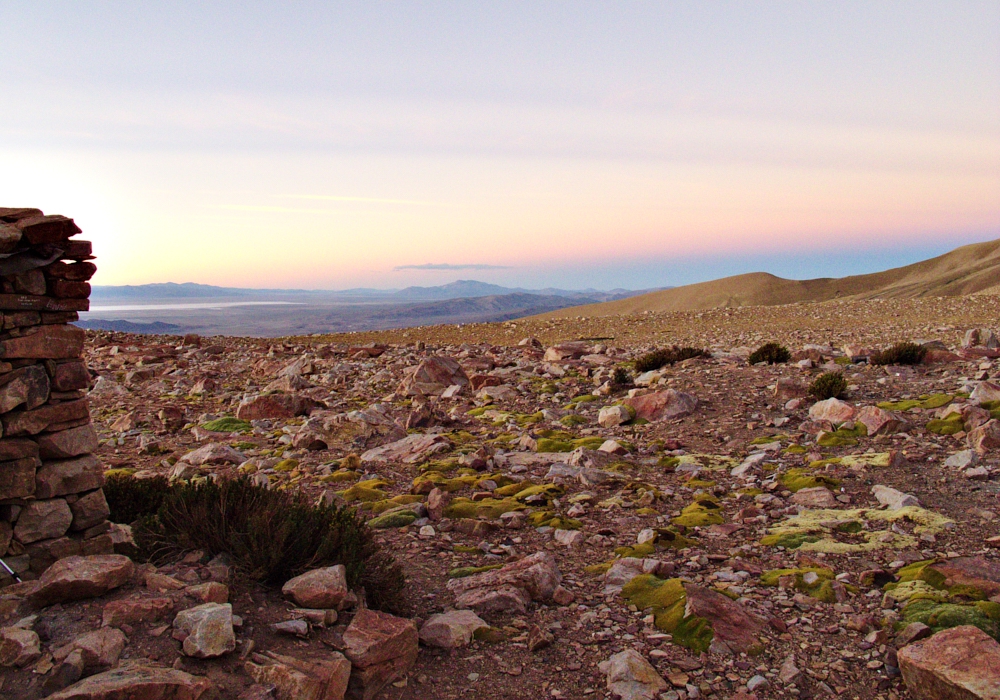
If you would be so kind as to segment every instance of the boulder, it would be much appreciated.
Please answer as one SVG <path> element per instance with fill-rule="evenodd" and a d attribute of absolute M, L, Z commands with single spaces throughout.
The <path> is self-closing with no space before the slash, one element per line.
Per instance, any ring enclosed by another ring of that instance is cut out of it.
<path fill-rule="evenodd" d="M 601 408 L 598 417 L 598 423 L 605 428 L 610 428 L 618 426 L 628 422 L 633 419 L 635 415 L 635 411 L 624 405 L 616 405 L 614 406 L 606 406 Z"/>
<path fill-rule="evenodd" d="M 448 612 L 432 615 L 421 627 L 419 633 L 420 641 L 429 646 L 444 648 L 456 648 L 468 645 L 477 629 L 490 626 L 471 610 L 453 610 Z"/>
<path fill-rule="evenodd" d="M 42 365 L 30 365 L 0 376 L 0 413 L 6 413 L 18 407 L 23 405 L 25 409 L 34 409 L 44 404 L 49 399 L 50 385 L 49 375 Z"/>
<path fill-rule="evenodd" d="M 792 504 L 802 506 L 808 508 L 820 508 L 824 509 L 837 507 L 839 504 L 834 495 L 830 490 L 822 486 L 801 489 L 791 496 L 790 501 Z"/>
<path fill-rule="evenodd" d="M 405 674 L 415 663 L 418 652 L 419 637 L 416 625 L 412 621 L 385 613 L 362 608 L 354 617 L 343 636 L 345 654 L 353 666 L 346 698 L 353 700 L 372 700 L 385 686 Z"/>
<path fill-rule="evenodd" d="M 149 598 L 124 598 L 110 602 L 104 607 L 102 615 L 102 624 L 106 626 L 117 627 L 124 625 L 136 625 L 154 622 L 165 618 L 173 612 L 174 606 L 174 600 L 168 597 L 153 597 Z"/>
<path fill-rule="evenodd" d="M 208 464 L 240 464 L 247 460 L 243 454 L 228 445 L 220 443 L 210 443 L 185 454 L 180 461 L 197 466 Z"/>
<path fill-rule="evenodd" d="M 622 700 L 654 700 L 668 687 L 666 682 L 655 669 L 640 653 L 633 649 L 627 649 L 614 655 L 599 665 L 600 671 L 606 675 L 607 688 L 613 696 Z"/>
<path fill-rule="evenodd" d="M 61 537 L 69 530 L 73 517 L 69 506 L 64 499 L 34 500 L 27 503 L 23 508 L 14 528 L 14 537 L 23 544 L 28 544 L 33 542 Z"/>
<path fill-rule="evenodd" d="M 44 462 L 36 474 L 35 498 L 45 499 L 99 489 L 104 485 L 104 465 L 94 456 L 89 454 L 73 459 Z"/>
<path fill-rule="evenodd" d="M 981 455 L 987 453 L 1000 447 L 1000 421 L 992 419 L 970 431 L 967 438 L 969 447 Z"/>
<path fill-rule="evenodd" d="M 509 563 L 500 569 L 483 572 L 469 577 L 449 580 L 447 587 L 455 596 L 455 605 L 459 608 L 469 608 L 481 613 L 512 611 L 524 613 L 530 600 L 541 601 L 551 600 L 554 591 L 562 579 L 553 555 L 548 552 L 539 552 L 515 562 Z"/>
<path fill-rule="evenodd" d="M 577 341 L 573 341 L 552 346 L 546 349 L 543 360 L 547 362 L 556 362 L 569 359 L 578 359 L 588 353 L 588 346 L 585 342 Z"/>
<path fill-rule="evenodd" d="M 23 667 L 37 660 L 41 656 L 40 641 L 38 634 L 31 630 L 14 627 L 0 628 L 0 666 L 7 667 Z"/>
<path fill-rule="evenodd" d="M 397 392 L 404 396 L 439 396 L 451 386 L 467 387 L 470 383 L 469 378 L 457 361 L 450 357 L 444 356 L 434 356 L 425 359 L 415 367 L 407 371 L 401 383 Z"/>
<path fill-rule="evenodd" d="M 640 418 L 649 421 L 659 421 L 683 417 L 692 414 L 697 408 L 699 404 L 698 399 L 692 395 L 672 389 L 668 389 L 627 399 L 625 403 L 634 410 L 636 418 Z"/>
<path fill-rule="evenodd" d="M 206 603 L 177 613 L 173 623 L 174 628 L 187 634 L 183 641 L 182 647 L 185 655 L 200 658 L 213 658 L 221 656 L 234 650 L 236 645 L 231 604 Z"/>
<path fill-rule="evenodd" d="M 305 415 L 319 404 L 314 400 L 296 393 L 274 393 L 272 394 L 262 394 L 245 398 L 237 408 L 236 415 L 238 419 L 249 421 L 263 419 L 275 420 L 292 418 L 301 415 Z"/>
<path fill-rule="evenodd" d="M 906 494 L 894 488 L 883 485 L 874 485 L 871 490 L 879 504 L 886 507 L 890 510 L 896 510 L 910 506 L 919 506 L 921 501 L 911 494 Z"/>
<path fill-rule="evenodd" d="M 760 621 L 748 614 L 742 606 L 721 593 L 692 584 L 684 584 L 686 599 L 685 615 L 704 618 L 710 622 L 714 633 L 711 650 L 716 650 L 720 643 L 733 652 L 744 654 L 760 644 L 758 637 L 763 627 Z"/>
<path fill-rule="evenodd" d="M 803 383 L 792 378 L 783 377 L 778 379 L 776 383 L 774 395 L 779 401 L 786 402 L 792 399 L 804 397 L 808 395 L 808 387 Z"/>
<path fill-rule="evenodd" d="M 673 565 L 656 559 L 647 558 L 623 557 L 615 560 L 604 576 L 604 588 L 603 593 L 606 595 L 619 593 L 626 584 L 638 575 L 649 574 L 654 575 L 671 573 Z M 669 572 L 665 567 L 671 566 Z"/>
<path fill-rule="evenodd" d="M 368 450 L 361 455 L 361 461 L 366 463 L 377 462 L 400 462 L 412 464 L 426 460 L 431 455 L 450 449 L 451 443 L 446 436 L 438 435 L 414 434 L 400 440 Z"/>
<path fill-rule="evenodd" d="M 93 555 L 91 556 L 72 556 L 59 560 L 45 571 L 39 579 L 38 588 L 29 596 L 34 604 L 45 605 L 100 596 L 126 583 L 134 573 L 134 565 L 128 557 L 117 555 Z"/>
<path fill-rule="evenodd" d="M 61 662 L 74 652 L 80 652 L 84 672 L 93 672 L 115 666 L 128 640 L 122 631 L 113 627 L 104 627 L 100 629 L 86 633 L 54 651 L 53 656 L 57 662 Z"/>
<path fill-rule="evenodd" d="M 320 609 L 339 608 L 343 602 L 351 596 L 346 579 L 346 567 L 341 565 L 329 567 L 312 570 L 293 578 L 286 582 L 282 588 L 282 593 L 303 608 Z"/>
<path fill-rule="evenodd" d="M 966 625 L 944 630 L 926 639 L 915 642 L 899 650 L 897 654 L 898 665 L 907 688 L 915 700 L 1000 700 L 1000 644 L 977 627 Z"/>
<path fill-rule="evenodd" d="M 1000 385 L 993 382 L 985 381 L 981 381 L 970 394 L 969 399 L 972 403 L 980 404 L 1000 401 Z"/>
<path fill-rule="evenodd" d="M 856 423 L 864 424 L 869 436 L 888 434 L 894 434 L 902 431 L 908 423 L 899 415 L 874 406 L 865 406 L 860 409 L 854 419 Z"/>
<path fill-rule="evenodd" d="M 307 660 L 274 653 L 254 656 L 254 661 L 247 662 L 245 669 L 254 681 L 264 686 L 274 686 L 276 700 L 343 700 L 351 674 L 351 664 L 341 653 L 327 651 L 321 659 L 311 659 Z"/>
<path fill-rule="evenodd" d="M 209 680 L 178 670 L 150 665 L 146 662 L 135 661 L 125 663 L 114 669 L 88 677 L 61 691 L 49 696 L 47 700 L 213 700 L 218 697 L 215 687 Z"/>
<path fill-rule="evenodd" d="M 832 398 L 817 402 L 809 409 L 809 416 L 812 421 L 826 421 L 831 423 L 838 424 L 848 421 L 853 420 L 857 414 L 855 407 L 848 403 L 835 398 Z"/>
<path fill-rule="evenodd" d="M 39 437 L 38 442 L 41 458 L 48 460 L 56 460 L 69 459 L 94 452 L 98 446 L 98 438 L 93 425 L 89 424 L 54 433 L 44 434 Z"/>

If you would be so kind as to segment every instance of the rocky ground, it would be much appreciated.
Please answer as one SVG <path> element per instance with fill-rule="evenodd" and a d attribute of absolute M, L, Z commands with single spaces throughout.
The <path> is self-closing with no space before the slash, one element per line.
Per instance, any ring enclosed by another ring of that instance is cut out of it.
<path fill-rule="evenodd" d="M 936 684 L 951 650 L 975 648 L 986 663 L 967 671 L 986 684 L 1000 683 L 996 652 L 970 625 L 1000 636 L 1000 386 L 1000 349 L 987 330 L 1000 316 L 1000 297 L 888 300 L 599 319 L 539 320 L 276 340 L 90 334 L 86 360 L 95 377 L 90 409 L 102 441 L 98 453 L 110 469 L 185 478 L 244 473 L 274 488 L 300 488 L 318 501 L 344 501 L 363 509 L 409 575 L 406 594 L 422 643 L 414 664 L 402 646 L 391 654 L 398 671 L 380 695 L 395 700 L 433 698 L 947 698 Z M 209 681 L 226 697 L 288 696 L 287 683 L 250 667 L 329 659 L 339 649 L 362 669 L 350 626 L 371 626 L 342 595 L 336 605 L 318 605 L 240 580 L 221 557 L 195 551 L 165 568 L 117 563 L 121 579 L 98 588 L 99 597 L 48 604 L 46 581 L 0 590 L 2 689 L 12 697 L 40 697 L 66 683 L 55 681 L 72 649 L 98 647 L 82 675 L 144 659 Z M 232 645 L 199 659 L 197 623 L 175 615 L 188 608 L 229 602 Z M 711 354 L 615 383 L 612 374 L 646 351 L 674 343 L 707 348 Z M 926 344 L 928 365 L 869 366 L 870 351 L 902 339 Z M 815 402 L 805 391 L 816 375 L 840 371 L 850 385 L 842 401 Z M 786 364 L 748 365 L 750 350 L 771 339 L 786 344 L 794 355 Z M 387 636 L 401 645 L 416 643 L 403 622 Z M 340 607 L 339 616 L 296 612 L 313 607 Z M 89 647 L 73 641 L 103 629 Z"/>

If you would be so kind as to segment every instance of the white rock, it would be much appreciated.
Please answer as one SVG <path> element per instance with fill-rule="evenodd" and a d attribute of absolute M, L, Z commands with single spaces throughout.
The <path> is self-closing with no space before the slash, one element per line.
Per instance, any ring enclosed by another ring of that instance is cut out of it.
<path fill-rule="evenodd" d="M 628 649 L 613 656 L 599 665 L 600 671 L 606 674 L 608 688 L 614 697 L 624 700 L 654 700 L 660 692 L 667 688 L 667 684 L 650 663 L 634 649 Z"/>
<path fill-rule="evenodd" d="M 890 511 L 910 506 L 920 506 L 919 500 L 911 494 L 906 494 L 891 487 L 883 485 L 875 485 L 872 489 L 872 493 L 880 504 L 887 507 Z"/>

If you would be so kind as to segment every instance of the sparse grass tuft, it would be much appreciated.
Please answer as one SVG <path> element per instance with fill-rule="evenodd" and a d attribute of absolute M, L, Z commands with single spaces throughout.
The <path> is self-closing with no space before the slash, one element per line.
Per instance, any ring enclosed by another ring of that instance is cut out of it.
<path fill-rule="evenodd" d="M 710 357 L 710 353 L 704 349 L 689 347 L 680 347 L 675 345 L 670 347 L 656 350 L 641 356 L 634 361 L 635 370 L 640 373 L 651 371 L 689 359 Z"/>
<path fill-rule="evenodd" d="M 843 396 L 847 388 L 847 383 L 842 374 L 838 372 L 828 372 L 821 375 L 814 380 L 809 388 L 809 394 L 819 400 L 823 400 L 831 398 L 839 398 Z"/>
<path fill-rule="evenodd" d="M 771 365 L 787 363 L 791 357 L 789 349 L 775 342 L 768 342 L 760 347 L 751 354 L 748 359 L 749 364 L 753 365 L 764 362 Z"/>
<path fill-rule="evenodd" d="M 920 364 L 923 360 L 927 352 L 926 348 L 911 342 L 900 342 L 884 350 L 872 354 L 869 359 L 870 364 L 875 365 L 913 365 Z"/>

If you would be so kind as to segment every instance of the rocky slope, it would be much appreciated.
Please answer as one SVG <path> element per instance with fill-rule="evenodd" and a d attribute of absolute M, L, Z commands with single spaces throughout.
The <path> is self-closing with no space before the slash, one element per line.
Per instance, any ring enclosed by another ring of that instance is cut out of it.
<path fill-rule="evenodd" d="M 407 570 L 410 619 L 365 613 L 332 571 L 276 591 L 242 581 L 217 552 L 194 552 L 159 569 L 136 562 L 73 562 L 34 581 L 0 590 L 2 687 L 12 697 L 107 698 L 115 687 L 168 687 L 167 697 L 324 697 L 448 698 L 864 698 L 995 697 L 1000 610 L 998 368 L 999 346 L 988 328 L 1000 316 L 995 296 L 969 299 L 890 300 L 601 319 L 517 322 L 280 340 L 90 334 L 86 354 L 96 382 L 89 396 L 103 461 L 112 469 L 189 478 L 246 474 L 274 488 L 302 489 L 318 500 L 343 500 L 362 509 Z M 651 348 L 675 342 L 709 348 L 713 353 L 637 377 L 631 386 L 612 384 L 613 371 Z M 877 367 L 864 362 L 873 348 L 904 338 L 927 343 L 930 365 Z M 850 385 L 844 400 L 817 402 L 805 394 L 808 383 L 825 370 L 842 372 Z M 794 351 L 789 364 L 748 366 L 749 350 L 774 338 Z M 53 580 L 101 578 L 74 602 Z"/>

